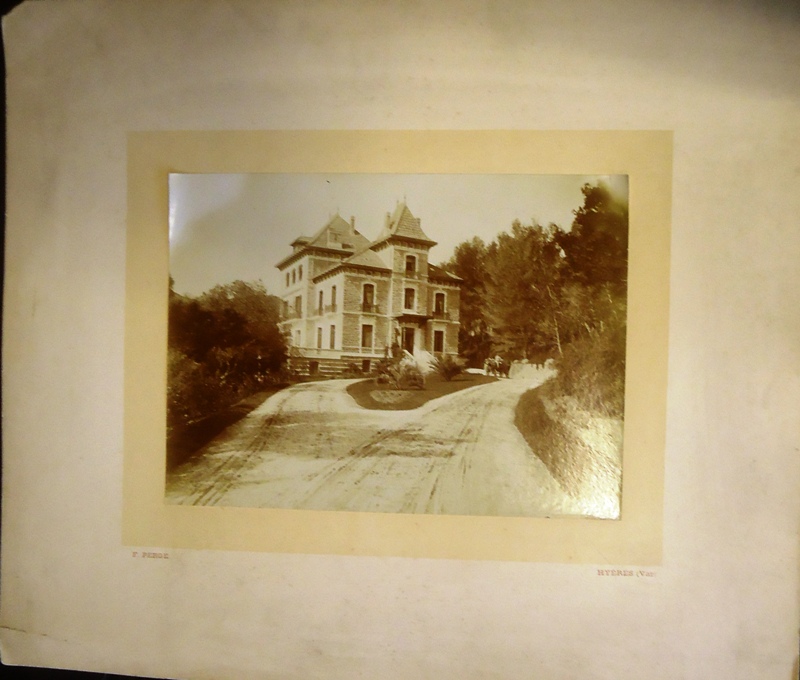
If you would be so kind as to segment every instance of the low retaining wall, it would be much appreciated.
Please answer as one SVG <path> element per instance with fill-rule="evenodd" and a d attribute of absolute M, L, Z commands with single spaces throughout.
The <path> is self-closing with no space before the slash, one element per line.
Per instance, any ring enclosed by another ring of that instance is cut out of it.
<path fill-rule="evenodd" d="M 552 359 L 548 359 L 544 364 L 536 364 L 523 361 L 518 361 L 512 362 L 509 372 L 509 378 L 514 379 L 531 379 L 540 377 L 543 371 L 552 372 L 554 368 L 554 363 Z"/>

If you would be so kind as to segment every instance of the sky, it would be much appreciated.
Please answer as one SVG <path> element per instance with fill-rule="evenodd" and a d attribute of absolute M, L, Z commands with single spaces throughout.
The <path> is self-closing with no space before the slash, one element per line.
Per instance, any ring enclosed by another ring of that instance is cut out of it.
<path fill-rule="evenodd" d="M 585 183 L 596 184 L 601 176 L 593 175 L 302 174 L 171 174 L 169 181 L 170 270 L 177 293 L 195 296 L 215 286 L 237 280 L 262 282 L 270 293 L 280 294 L 280 273 L 274 265 L 291 252 L 290 244 L 297 236 L 312 236 L 338 212 L 347 221 L 354 215 L 356 229 L 372 241 L 383 227 L 386 213 L 393 212 L 398 203 L 405 201 L 427 235 L 438 244 L 431 251 L 431 261 L 436 264 L 450 259 L 456 245 L 477 235 L 488 243 L 518 219 L 525 225 L 535 221 L 544 225 L 555 223 L 567 230 L 583 200 L 580 189 Z M 614 192 L 627 198 L 627 176 L 602 176 Z"/>

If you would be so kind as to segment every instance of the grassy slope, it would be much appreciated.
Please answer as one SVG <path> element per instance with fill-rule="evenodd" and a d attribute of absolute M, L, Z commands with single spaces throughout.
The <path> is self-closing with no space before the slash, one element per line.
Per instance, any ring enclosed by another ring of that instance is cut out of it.
<path fill-rule="evenodd" d="M 548 469 L 566 492 L 573 496 L 579 495 L 591 469 L 588 450 L 585 444 L 572 434 L 564 424 L 551 418 L 543 401 L 548 399 L 548 386 L 544 385 L 522 394 L 515 411 L 515 423 L 533 452 L 542 460 Z"/>
<path fill-rule="evenodd" d="M 374 410 L 408 410 L 416 408 L 436 398 L 478 385 L 496 381 L 496 378 L 482 375 L 465 373 L 448 382 L 436 374 L 432 374 L 426 377 L 424 390 L 403 390 L 403 400 L 393 403 L 385 403 L 377 400 L 373 397 L 372 392 L 387 391 L 384 386 L 376 385 L 373 379 L 364 380 L 349 386 L 347 391 L 361 407 Z"/>
<path fill-rule="evenodd" d="M 603 517 L 618 517 L 621 468 L 622 420 L 581 410 L 574 399 L 556 396 L 557 385 L 548 383 L 524 394 L 518 403 L 515 413 L 515 423 L 532 450 L 543 462 L 565 491 L 572 496 L 593 502 L 594 511 Z"/>

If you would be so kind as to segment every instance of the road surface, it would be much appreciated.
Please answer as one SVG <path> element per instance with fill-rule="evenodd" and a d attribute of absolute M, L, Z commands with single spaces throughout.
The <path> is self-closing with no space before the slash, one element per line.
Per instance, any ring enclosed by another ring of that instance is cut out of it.
<path fill-rule="evenodd" d="M 337 380 L 297 385 L 277 393 L 207 446 L 202 453 L 170 475 L 167 481 L 167 502 L 180 504 L 390 512 L 519 516 L 551 516 L 585 514 L 586 508 L 564 492 L 538 457 L 532 453 L 513 422 L 514 408 L 521 394 L 547 377 L 544 371 L 534 379 L 504 380 L 463 390 L 408 411 L 379 411 L 360 408 L 344 389 L 353 381 Z"/>

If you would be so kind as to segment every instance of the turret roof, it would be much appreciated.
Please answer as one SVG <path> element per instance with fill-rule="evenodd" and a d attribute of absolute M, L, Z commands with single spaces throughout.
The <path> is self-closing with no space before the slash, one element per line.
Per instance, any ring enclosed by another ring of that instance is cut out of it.
<path fill-rule="evenodd" d="M 405 238 L 414 240 L 424 242 L 430 245 L 437 245 L 424 232 L 421 228 L 421 220 L 413 215 L 407 206 L 405 202 L 398 204 L 394 212 L 391 216 L 387 216 L 387 221 L 381 233 L 373 244 L 377 244 L 393 237 Z"/>

